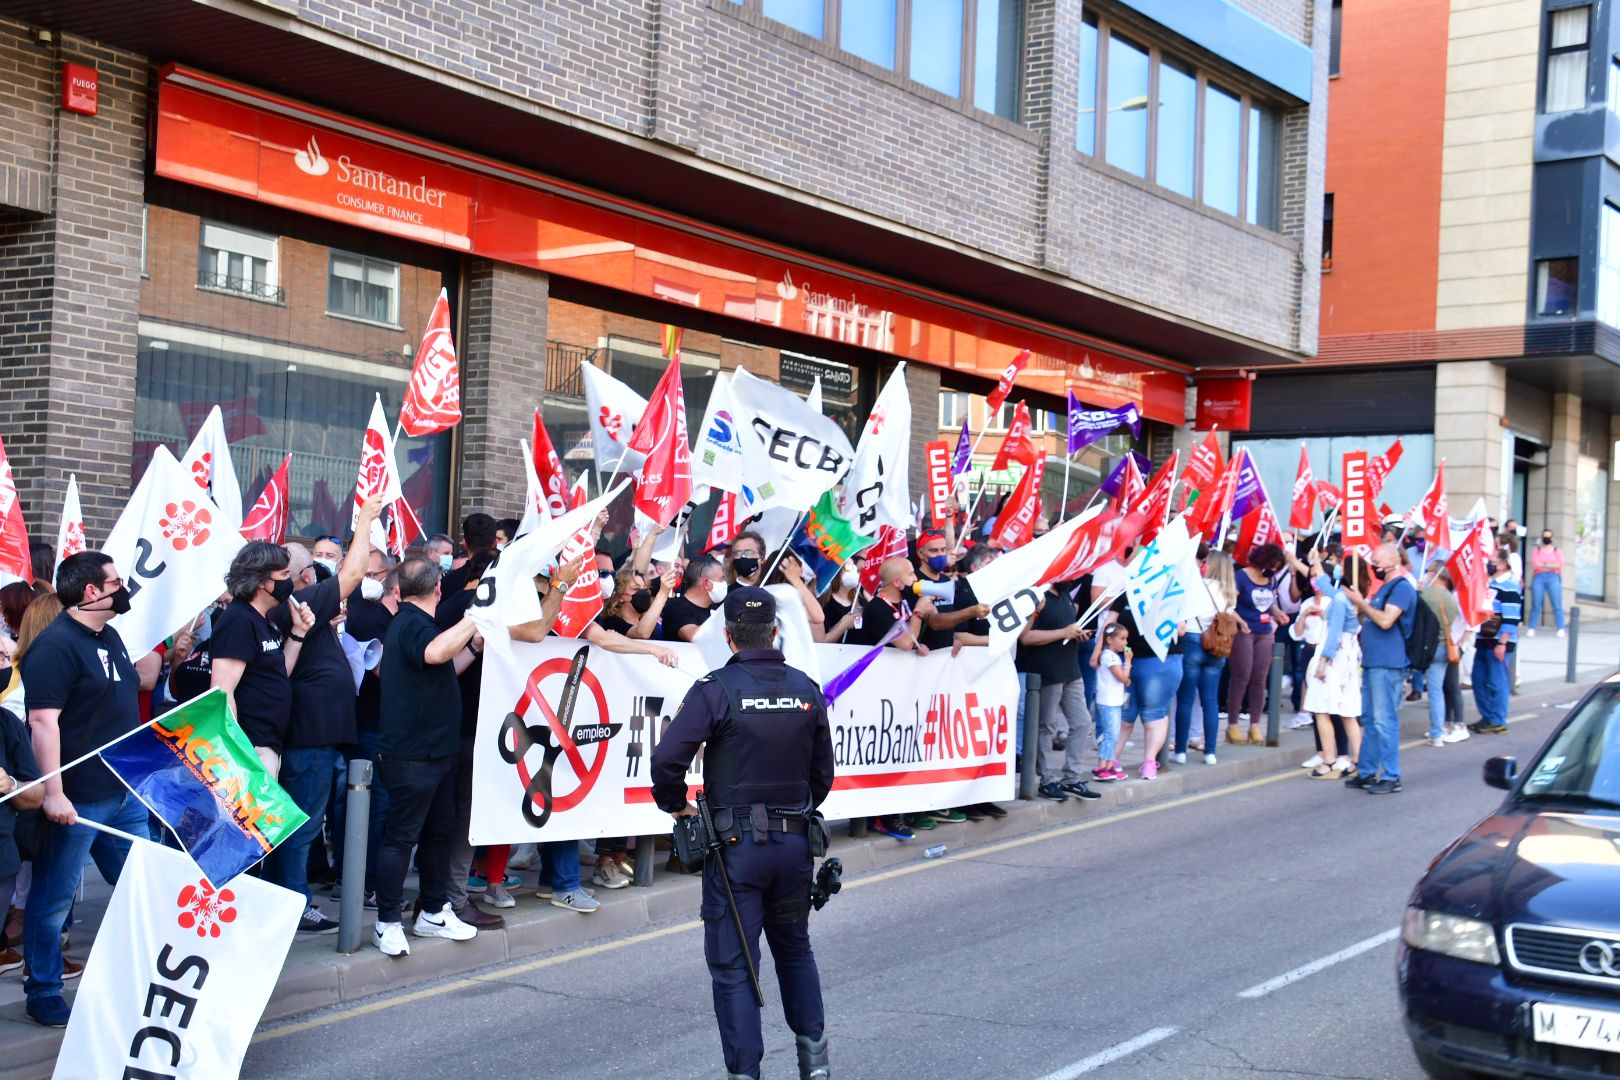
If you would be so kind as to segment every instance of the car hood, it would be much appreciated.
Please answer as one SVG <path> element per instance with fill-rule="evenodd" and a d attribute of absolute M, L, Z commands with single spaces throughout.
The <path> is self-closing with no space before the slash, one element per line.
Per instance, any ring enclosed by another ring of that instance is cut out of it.
<path fill-rule="evenodd" d="M 1475 826 L 1437 859 L 1416 892 L 1416 902 L 1425 908 L 1483 919 L 1502 925 L 1520 922 L 1620 931 L 1620 840 L 1620 813 L 1609 811 L 1569 811 L 1509 804 Z"/>

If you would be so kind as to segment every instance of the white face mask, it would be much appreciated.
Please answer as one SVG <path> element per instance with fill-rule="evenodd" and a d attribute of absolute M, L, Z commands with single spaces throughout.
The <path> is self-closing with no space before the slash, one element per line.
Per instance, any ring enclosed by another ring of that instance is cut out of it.
<path fill-rule="evenodd" d="M 610 598 L 615 590 L 615 580 L 611 577 L 599 577 L 599 585 L 602 597 L 605 601 Z"/>
<path fill-rule="evenodd" d="M 369 577 L 362 580 L 360 590 L 363 599 L 375 602 L 382 598 L 384 591 L 383 583 Z"/>
<path fill-rule="evenodd" d="M 860 575 L 859 571 L 847 570 L 842 572 L 840 582 L 843 588 L 850 590 L 856 589 L 860 583 Z"/>
<path fill-rule="evenodd" d="M 712 603 L 717 605 L 723 602 L 727 594 L 728 587 L 726 582 L 723 580 L 710 580 L 708 583 L 708 591 Z"/>
<path fill-rule="evenodd" d="M 338 564 L 333 560 L 322 558 L 316 558 L 312 561 L 317 565 L 324 567 L 331 575 L 336 576 L 338 569 Z"/>

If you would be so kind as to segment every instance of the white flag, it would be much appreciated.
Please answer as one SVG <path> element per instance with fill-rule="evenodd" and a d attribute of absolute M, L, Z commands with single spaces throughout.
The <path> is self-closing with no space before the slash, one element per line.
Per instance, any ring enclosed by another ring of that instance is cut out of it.
<path fill-rule="evenodd" d="M 648 401 L 625 384 L 586 361 L 581 365 L 588 408 L 588 420 L 599 479 L 615 473 L 628 474 L 638 471 L 645 461 L 645 455 L 626 449 L 634 426 L 639 423 L 648 406 Z"/>
<path fill-rule="evenodd" d="M 1128 566 L 1127 602 L 1139 632 L 1148 642 L 1159 659 L 1164 659 L 1179 627 L 1188 618 L 1213 616 L 1214 610 L 1196 563 L 1197 539 L 1189 533 L 1184 517 L 1179 517 L 1161 531 L 1153 541 L 1141 547 Z"/>
<path fill-rule="evenodd" d="M 57 567 L 67 557 L 86 550 L 84 525 L 76 474 L 71 474 L 67 487 L 56 546 Z"/>
<path fill-rule="evenodd" d="M 384 509 L 402 497 L 402 486 L 395 457 L 395 444 L 378 394 L 364 435 L 357 483 L 352 501 L 351 529 L 357 525 L 361 505 L 373 494 L 381 494 Z M 373 521 L 371 536 L 372 546 L 385 551 L 390 547 L 382 521 Z"/>
<path fill-rule="evenodd" d="M 834 421 L 814 411 L 793 392 L 738 368 L 734 373 L 731 388 L 743 445 L 743 481 L 755 498 L 741 511 L 748 517 L 775 506 L 805 512 L 845 474 L 854 455 L 848 440 Z"/>
<path fill-rule="evenodd" d="M 560 550 L 581 529 L 591 524 L 600 512 L 606 509 L 630 481 L 625 478 L 597 498 L 556 518 L 545 521 L 508 544 L 482 578 L 469 613 L 489 640 L 506 641 L 510 627 L 541 619 L 541 604 L 533 582 L 535 575 L 550 568 Z"/>
<path fill-rule="evenodd" d="M 211 503 L 165 446 L 160 446 L 103 547 L 129 588 L 132 608 L 112 621 L 132 658 L 137 661 L 217 598 L 223 590 L 225 574 L 237 552 L 247 543 L 240 534 L 241 517 Z"/>
<path fill-rule="evenodd" d="M 526 492 L 524 513 L 518 529 L 518 536 L 526 534 L 551 518 L 548 499 L 535 468 L 531 447 L 527 439 L 521 439 L 520 443 L 526 476 Z"/>
<path fill-rule="evenodd" d="M 780 647 L 788 664 L 806 673 L 819 684 L 822 680 L 818 651 L 809 630 L 808 618 L 799 595 L 790 584 L 773 584 L 765 587 L 777 601 L 777 625 L 780 636 Z M 732 654 L 723 634 L 725 614 L 717 609 L 699 628 L 692 641 L 698 646 L 705 662 L 711 670 L 717 670 L 730 661 Z"/>
<path fill-rule="evenodd" d="M 1104 506 L 1095 505 L 1082 514 L 1061 523 L 1042 536 L 996 558 L 968 577 L 968 583 L 978 601 L 991 607 L 989 646 L 995 653 L 1012 647 L 1041 602 L 1043 587 L 1084 555 L 1069 548 L 1078 528 L 1102 514 Z"/>
<path fill-rule="evenodd" d="M 180 462 L 199 488 L 210 494 L 216 504 L 241 522 L 243 515 L 242 497 L 230 455 L 224 427 L 221 407 L 216 404 L 210 412 Z"/>
<path fill-rule="evenodd" d="M 56 1061 L 53 1080 L 93 1080 L 131 1076 L 208 1080 L 238 1076 L 247 1047 L 275 986 L 305 906 L 302 895 L 243 874 L 216 892 L 187 855 L 141 839 L 132 845 L 91 950 Z"/>
<path fill-rule="evenodd" d="M 911 443 L 911 405 L 905 379 L 905 366 L 902 362 L 892 373 L 871 412 L 843 487 L 845 515 L 860 533 L 872 535 L 881 524 L 906 529 L 913 524 L 909 488 L 909 466 Z"/>
<path fill-rule="evenodd" d="M 692 480 L 695 487 L 706 486 L 732 492 L 742 492 L 743 446 L 728 375 L 724 372 L 716 374 L 692 456 Z"/>
<path fill-rule="evenodd" d="M 818 373 L 814 379 L 814 383 L 805 400 L 808 407 L 816 412 L 823 412 L 823 390 L 820 376 Z"/>

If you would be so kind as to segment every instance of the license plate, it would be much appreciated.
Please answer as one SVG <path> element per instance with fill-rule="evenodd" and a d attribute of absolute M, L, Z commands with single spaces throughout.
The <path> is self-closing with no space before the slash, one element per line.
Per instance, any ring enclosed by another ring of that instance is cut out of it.
<path fill-rule="evenodd" d="M 1620 1013 L 1607 1011 L 1536 1002 L 1533 1006 L 1533 1036 L 1536 1041 L 1611 1052 L 1620 1054 Z"/>

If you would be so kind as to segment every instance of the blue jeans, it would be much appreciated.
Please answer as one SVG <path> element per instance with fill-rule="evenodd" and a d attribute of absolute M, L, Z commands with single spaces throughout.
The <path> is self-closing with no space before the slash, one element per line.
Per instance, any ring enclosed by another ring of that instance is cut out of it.
<path fill-rule="evenodd" d="M 1030 690 L 1029 681 L 1031 677 L 1029 673 L 1019 672 L 1018 676 L 1020 688 L 1017 723 L 1015 730 L 1015 754 L 1022 756 L 1023 749 L 1025 725 L 1029 710 L 1033 708 L 1037 719 L 1039 714 L 1039 700 L 1038 693 L 1032 697 Z"/>
<path fill-rule="evenodd" d="M 578 840 L 544 842 L 539 845 L 542 861 L 540 881 L 549 881 L 557 895 L 580 888 L 580 860 Z"/>
<path fill-rule="evenodd" d="M 1363 734 L 1358 773 L 1371 779 L 1381 770 L 1384 779 L 1398 780 L 1400 776 L 1399 708 L 1401 703 L 1406 673 L 1404 668 L 1367 667 L 1363 672 Z"/>
<path fill-rule="evenodd" d="M 310 848 L 320 837 L 331 793 L 335 764 L 340 755 L 336 747 L 309 747 L 283 749 L 278 782 L 298 807 L 308 815 L 308 819 L 267 858 L 266 879 L 310 900 L 307 871 Z"/>
<path fill-rule="evenodd" d="M 1121 729 L 1121 720 L 1122 706 L 1114 706 L 1099 704 L 1093 714 L 1096 735 L 1098 742 L 1098 755 L 1100 763 L 1115 760 L 1117 753 L 1117 744 Z"/>
<path fill-rule="evenodd" d="M 1127 698 L 1122 714 L 1122 723 L 1134 723 L 1139 719 L 1144 723 L 1168 719 L 1170 705 L 1175 701 L 1177 692 L 1183 677 L 1183 658 L 1179 653 L 1168 655 L 1163 661 L 1149 653 L 1132 659 L 1131 685 L 1127 689 Z"/>
<path fill-rule="evenodd" d="M 1559 630 L 1565 630 L 1565 614 L 1562 602 L 1562 585 L 1561 576 L 1558 572 L 1543 571 L 1534 573 L 1530 586 L 1530 607 L 1527 622 L 1531 629 L 1537 628 L 1540 623 L 1544 600 L 1550 597 L 1553 608 L 1556 625 Z"/>
<path fill-rule="evenodd" d="M 1480 714 L 1480 724 L 1505 725 L 1509 698 L 1509 679 L 1507 662 L 1496 659 L 1493 648 L 1480 646 L 1475 649 L 1472 677 L 1473 690 L 1476 707 Z"/>
<path fill-rule="evenodd" d="M 52 824 L 48 828 L 44 849 L 33 862 L 33 877 L 24 918 L 24 957 L 30 972 L 24 988 L 29 1000 L 61 995 L 63 968 L 60 937 L 82 877 L 87 853 L 108 883 L 116 885 L 131 845 L 128 841 L 81 826 L 68 827 Z M 131 793 L 118 798 L 75 803 L 75 810 L 83 818 L 140 836 L 146 833 L 148 809 Z"/>
<path fill-rule="evenodd" d="M 1440 738 L 1444 733 L 1444 726 L 1446 719 L 1446 696 L 1445 685 L 1446 675 L 1449 664 L 1445 647 L 1442 645 L 1437 651 L 1434 659 L 1426 670 L 1425 677 L 1430 717 L 1429 738 Z"/>
<path fill-rule="evenodd" d="M 1080 668 L 1086 706 L 1089 713 L 1095 713 L 1095 705 L 1098 671 L 1090 665 L 1090 648 L 1092 643 L 1082 643 Z"/>
<path fill-rule="evenodd" d="M 1177 694 L 1174 752 L 1185 753 L 1188 745 L 1194 707 L 1202 705 L 1205 753 L 1214 753 L 1220 730 L 1218 689 L 1226 658 L 1212 656 L 1204 649 L 1198 634 L 1188 634 L 1182 638 L 1183 676 Z"/>

